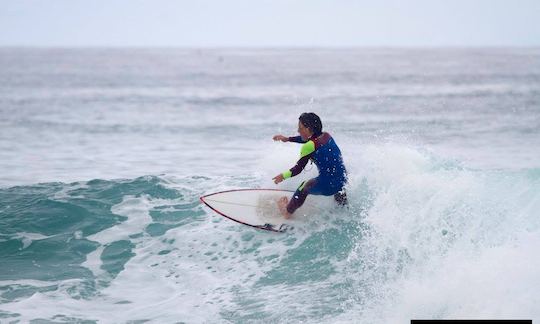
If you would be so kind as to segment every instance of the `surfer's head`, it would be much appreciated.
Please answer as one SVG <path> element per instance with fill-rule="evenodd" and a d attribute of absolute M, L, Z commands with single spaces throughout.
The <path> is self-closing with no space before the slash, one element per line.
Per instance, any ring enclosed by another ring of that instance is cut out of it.
<path fill-rule="evenodd" d="M 307 139 L 314 135 L 317 136 L 321 135 L 322 131 L 322 123 L 318 115 L 314 113 L 310 112 L 311 113 L 302 113 L 299 118 L 299 126 L 298 130 L 300 134 L 303 139 Z"/>

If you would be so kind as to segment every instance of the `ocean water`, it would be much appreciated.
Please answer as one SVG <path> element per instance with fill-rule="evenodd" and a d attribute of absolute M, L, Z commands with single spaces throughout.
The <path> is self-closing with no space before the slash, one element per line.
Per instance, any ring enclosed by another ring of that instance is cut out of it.
<path fill-rule="evenodd" d="M 2 48 L 0 52 L 0 323 L 11 323 L 405 323 L 414 318 L 526 318 L 540 321 L 540 68 L 540 49 L 512 48 L 443 49 L 59 49 Z M 227 220 L 199 204 L 200 195 L 233 188 L 294 188 L 302 181 L 317 174 L 313 167 L 276 187 L 270 178 L 295 164 L 299 147 L 291 143 L 275 143 L 270 138 L 276 134 L 295 135 L 299 113 L 315 111 L 341 148 L 349 174 L 349 208 L 341 209 L 331 205 L 285 234 L 260 231 Z"/>

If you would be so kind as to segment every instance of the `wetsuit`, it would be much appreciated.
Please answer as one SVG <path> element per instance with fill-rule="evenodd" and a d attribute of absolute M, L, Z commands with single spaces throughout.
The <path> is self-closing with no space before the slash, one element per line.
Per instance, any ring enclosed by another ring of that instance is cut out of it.
<path fill-rule="evenodd" d="M 330 134 L 324 132 L 318 136 L 313 136 L 305 142 L 300 136 L 287 138 L 291 142 L 302 143 L 300 158 L 294 167 L 282 173 L 283 178 L 286 179 L 297 175 L 303 170 L 309 160 L 313 161 L 317 167 L 319 172 L 319 176 L 304 182 L 297 189 L 287 206 L 287 212 L 292 213 L 303 204 L 308 194 L 321 195 L 329 196 L 333 195 L 337 202 L 341 204 L 346 204 L 346 198 L 344 189 L 347 179 L 346 171 L 340 150 Z"/>

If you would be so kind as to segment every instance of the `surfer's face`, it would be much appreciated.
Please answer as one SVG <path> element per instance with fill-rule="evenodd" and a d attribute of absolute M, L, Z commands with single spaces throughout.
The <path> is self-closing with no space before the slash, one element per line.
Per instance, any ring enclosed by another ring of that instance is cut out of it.
<path fill-rule="evenodd" d="M 298 132 L 302 138 L 304 140 L 305 140 L 309 139 L 312 135 L 313 134 L 310 129 L 306 127 L 299 121 L 298 124 Z"/>

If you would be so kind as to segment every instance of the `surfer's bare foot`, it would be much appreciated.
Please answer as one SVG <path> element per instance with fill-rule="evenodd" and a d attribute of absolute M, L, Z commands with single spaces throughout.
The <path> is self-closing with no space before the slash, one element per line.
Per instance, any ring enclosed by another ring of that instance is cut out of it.
<path fill-rule="evenodd" d="M 287 210 L 288 200 L 288 198 L 284 196 L 285 197 L 281 197 L 278 201 L 278 207 L 280 212 L 284 217 L 284 218 L 288 219 L 292 217 L 292 213 L 291 215 Z"/>

